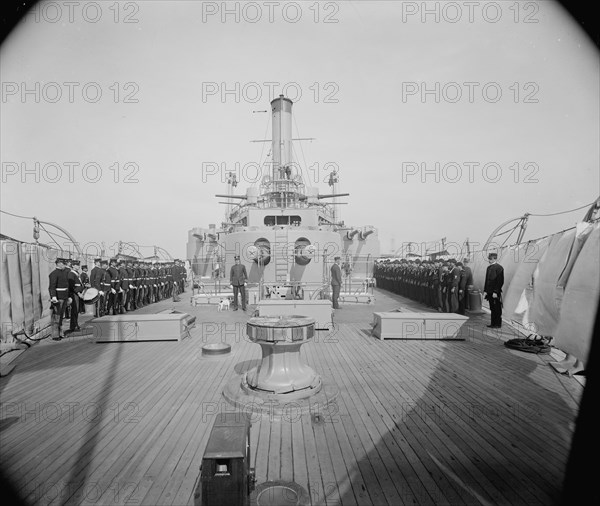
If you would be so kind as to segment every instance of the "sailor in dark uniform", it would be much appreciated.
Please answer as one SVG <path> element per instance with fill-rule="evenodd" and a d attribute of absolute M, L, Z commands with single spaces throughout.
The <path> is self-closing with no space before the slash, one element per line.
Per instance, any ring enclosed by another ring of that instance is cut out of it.
<path fill-rule="evenodd" d="M 172 266 L 173 282 L 173 302 L 177 302 L 181 300 L 179 297 L 180 291 L 180 287 L 182 276 L 181 270 L 178 259 L 175 260 Z"/>
<path fill-rule="evenodd" d="M 129 288 L 129 277 L 124 260 L 120 260 L 118 264 L 118 270 L 119 288 L 117 291 L 117 303 L 120 314 L 125 314 Z"/>
<path fill-rule="evenodd" d="M 157 281 L 158 293 L 157 302 L 165 298 L 166 274 L 165 268 L 163 264 L 159 263 L 154 265 L 156 269 L 157 275 Z"/>
<path fill-rule="evenodd" d="M 90 280 L 88 273 L 88 265 L 82 265 L 80 275 L 81 282 L 83 289 L 84 293 L 87 288 L 91 287 Z M 80 314 L 85 313 L 85 306 L 82 298 L 79 310 Z M 82 295 L 83 298 L 83 293 Z"/>
<path fill-rule="evenodd" d="M 171 271 L 171 263 L 167 262 L 165 265 L 165 298 L 170 297 L 171 295 L 171 290 L 173 287 L 173 274 Z"/>
<path fill-rule="evenodd" d="M 441 312 L 448 313 L 448 297 L 447 295 L 448 291 L 449 267 L 449 263 L 444 261 L 441 266 L 440 275 L 441 297 L 440 301 L 441 307 Z"/>
<path fill-rule="evenodd" d="M 127 281 L 127 285 L 128 289 L 127 294 L 128 294 L 126 302 L 125 307 L 127 311 L 131 311 L 136 309 L 135 302 L 136 289 L 135 284 L 135 274 L 132 261 L 126 261 Z"/>
<path fill-rule="evenodd" d="M 72 303 L 72 299 L 69 295 L 68 301 L 66 305 L 64 318 L 70 320 L 71 315 Z M 68 276 L 69 273 L 72 269 L 73 264 L 73 260 L 70 258 L 66 258 L 65 261 L 65 269 Z"/>
<path fill-rule="evenodd" d="M 235 263 L 230 270 L 230 285 L 233 290 L 233 310 L 238 310 L 238 291 L 241 296 L 242 310 L 246 312 L 246 295 L 245 288 L 248 278 L 246 269 L 244 265 L 240 264 L 240 256 L 234 256 Z"/>
<path fill-rule="evenodd" d="M 466 310 L 470 308 L 469 303 L 469 292 L 473 287 L 473 277 L 471 268 L 468 265 L 468 260 L 466 257 L 463 261 L 462 266 L 461 279 L 459 293 L 459 314 L 465 314 Z"/>
<path fill-rule="evenodd" d="M 501 328 L 502 322 L 502 289 L 504 282 L 504 271 L 502 266 L 497 263 L 497 253 L 489 253 L 488 258 L 490 264 L 487 268 L 484 286 L 484 298 L 488 300 L 491 313 L 491 323 L 487 327 L 494 328 Z"/>
<path fill-rule="evenodd" d="M 83 304 L 80 295 L 84 289 L 80 278 L 79 267 L 80 263 L 77 259 L 72 262 L 72 268 L 68 274 L 69 296 L 72 300 L 71 305 L 70 326 L 69 333 L 75 332 L 80 330 L 78 323 L 79 306 Z"/>
<path fill-rule="evenodd" d="M 141 307 L 139 302 L 142 283 L 142 272 L 141 268 L 142 262 L 134 262 L 133 266 L 134 288 L 135 286 L 132 302 L 134 304 L 135 310 Z"/>
<path fill-rule="evenodd" d="M 456 265 L 456 259 L 449 259 L 449 267 L 447 284 L 448 290 L 448 313 L 456 313 L 459 308 L 459 293 L 460 273 L 460 269 Z"/>
<path fill-rule="evenodd" d="M 466 275 L 463 264 L 462 262 L 457 262 L 456 266 L 459 268 L 460 272 L 459 282 L 458 289 L 458 309 L 456 312 L 461 315 L 465 315 L 465 311 L 466 291 Z"/>
<path fill-rule="evenodd" d="M 154 263 L 147 262 L 145 265 L 145 289 L 144 304 L 151 304 L 157 300 L 157 287 L 153 286 L 155 285 L 156 271 Z"/>
<path fill-rule="evenodd" d="M 90 273 L 90 277 L 89 281 L 92 288 L 98 290 L 98 298 L 95 304 L 95 309 L 94 313 L 95 317 L 103 316 L 104 312 L 103 307 L 104 302 L 105 304 L 105 299 L 103 295 L 104 288 L 102 282 L 104 277 L 105 271 L 102 267 L 102 258 L 94 258 L 94 266 Z"/>
<path fill-rule="evenodd" d="M 340 263 L 341 258 L 337 255 L 334 259 L 334 263 L 331 268 L 331 279 L 332 295 L 332 299 L 333 309 L 340 309 L 338 302 L 341 286 L 342 280 L 342 276 L 341 272 Z"/>
<path fill-rule="evenodd" d="M 137 305 L 138 309 L 146 305 L 145 297 L 147 290 L 147 272 L 148 268 L 146 262 L 140 262 L 139 266 L 138 275 Z"/>
<path fill-rule="evenodd" d="M 185 266 L 185 262 L 184 261 L 180 261 L 181 279 L 181 293 L 184 293 L 187 280 L 187 270 Z"/>
<path fill-rule="evenodd" d="M 434 298 L 434 302 L 433 306 L 437 311 L 441 312 L 443 307 L 442 300 L 442 262 L 437 257 L 434 263 L 433 284 Z"/>
<path fill-rule="evenodd" d="M 117 297 L 117 293 L 120 287 L 119 278 L 119 272 L 116 267 L 118 261 L 113 257 L 110 261 L 110 266 L 107 270 L 107 273 L 110 279 L 110 289 L 108 293 L 108 300 L 106 314 L 109 314 L 112 309 L 114 315 L 119 313 L 118 308 Z"/>
<path fill-rule="evenodd" d="M 111 276 L 108 270 L 108 260 L 101 260 L 101 276 L 100 284 L 102 288 L 100 294 L 98 308 L 99 308 L 99 312 L 98 316 L 104 316 L 107 312 L 107 306 L 109 294 L 111 293 Z"/>
<path fill-rule="evenodd" d="M 160 281 L 161 281 L 161 272 L 160 265 L 155 261 L 150 264 L 148 263 L 152 278 L 152 288 L 153 298 L 152 302 L 157 302 L 163 298 L 161 294 L 162 294 L 162 289 Z"/>
<path fill-rule="evenodd" d="M 56 341 L 60 340 L 65 337 L 62 332 L 62 324 L 68 299 L 68 286 L 69 288 L 68 275 L 69 271 L 65 268 L 65 259 L 61 258 L 57 258 L 55 262 L 57 268 L 49 274 L 49 291 L 51 299 L 52 309 L 52 339 Z"/>
<path fill-rule="evenodd" d="M 155 264 L 151 262 L 146 263 L 146 293 L 145 297 L 146 299 L 146 303 L 149 304 L 156 302 L 158 299 L 158 286 L 155 287 L 157 276 L 158 278 L 157 271 Z"/>
<path fill-rule="evenodd" d="M 146 274 L 147 286 L 146 299 L 148 304 L 151 304 L 159 300 L 158 279 L 158 270 L 155 262 L 148 262 L 146 265 Z"/>
<path fill-rule="evenodd" d="M 94 266 L 91 270 L 89 280 L 90 286 L 98 290 L 102 290 L 101 285 L 102 273 L 101 262 L 102 262 L 101 258 L 94 258 Z"/>

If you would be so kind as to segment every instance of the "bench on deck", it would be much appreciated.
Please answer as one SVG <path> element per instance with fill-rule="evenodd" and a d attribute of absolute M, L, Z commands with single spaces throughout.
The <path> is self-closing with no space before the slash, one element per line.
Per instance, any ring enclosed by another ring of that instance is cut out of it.
<path fill-rule="evenodd" d="M 189 329 L 194 325 L 196 318 L 188 314 L 172 310 L 166 310 L 157 314 L 135 314 L 109 315 L 93 319 L 86 323 L 86 328 L 93 328 L 93 338 L 96 343 L 103 342 L 112 342 L 161 341 L 180 341 L 190 335 Z"/>
<path fill-rule="evenodd" d="M 387 339 L 401 339 L 464 340 L 459 331 L 463 324 L 467 321 L 468 317 L 452 313 L 401 312 L 397 311 L 373 313 L 374 317 L 372 335 L 382 340 Z"/>

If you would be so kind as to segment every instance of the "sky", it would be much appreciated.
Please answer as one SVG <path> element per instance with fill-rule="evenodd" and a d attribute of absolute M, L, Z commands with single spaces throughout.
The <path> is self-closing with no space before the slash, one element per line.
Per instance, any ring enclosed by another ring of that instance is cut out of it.
<path fill-rule="evenodd" d="M 72 3 L 57 1 L 38 3 L 0 47 L 1 106 L 0 135 L 2 174 L 0 209 L 10 213 L 54 223 L 66 228 L 91 255 L 101 242 L 110 251 L 120 241 L 136 244 L 142 254 L 151 256 L 153 244 L 167 250 L 173 257 L 184 258 L 189 229 L 222 223 L 225 210 L 214 195 L 226 192 L 225 173 L 238 169 L 238 195 L 256 180 L 255 164 L 264 162 L 270 145 L 250 141 L 270 138 L 270 101 L 282 93 L 294 101 L 294 137 L 315 139 L 296 143 L 294 150 L 307 180 L 329 194 L 326 180 L 332 168 L 339 170 L 339 191 L 351 193 L 339 212 L 347 225 L 377 227 L 384 254 L 411 241 L 419 244 L 437 241 L 483 243 L 497 225 L 526 213 L 551 214 L 591 204 L 600 195 L 598 50 L 557 2 L 415 2 L 385 1 L 291 2 L 109 1 Z M 526 240 L 574 226 L 587 209 L 551 217 L 530 217 Z M 32 241 L 32 220 L 1 214 L 1 233 L 25 241 Z"/>

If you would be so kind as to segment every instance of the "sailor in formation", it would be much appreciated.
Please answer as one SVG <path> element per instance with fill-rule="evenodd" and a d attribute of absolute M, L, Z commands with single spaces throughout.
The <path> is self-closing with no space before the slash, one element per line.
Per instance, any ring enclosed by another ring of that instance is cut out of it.
<path fill-rule="evenodd" d="M 468 307 L 468 293 L 473 287 L 473 278 L 471 269 L 467 266 L 468 260 L 464 258 L 463 262 L 458 262 L 454 259 L 444 260 L 439 259 L 431 260 L 423 260 L 419 259 L 411 260 L 391 260 L 387 259 L 375 262 L 374 274 L 377 286 L 414 300 L 442 312 L 463 314 Z"/>
<path fill-rule="evenodd" d="M 52 326 L 52 339 L 57 341 L 63 339 L 64 335 L 62 331 L 62 324 L 68 302 L 69 296 L 68 292 L 69 288 L 68 271 L 66 268 L 66 260 L 58 257 L 55 261 L 55 269 L 49 274 L 49 291 L 51 300 L 52 318 L 51 316 Z"/>
<path fill-rule="evenodd" d="M 83 311 L 85 289 L 92 288 L 98 293 L 94 299 L 94 316 L 99 317 L 110 314 L 123 314 L 170 297 L 175 301 L 180 301 L 179 295 L 184 292 L 187 279 L 187 272 L 183 261 L 177 259 L 171 262 L 128 261 L 115 258 L 108 259 L 94 258 L 94 266 L 88 277 L 86 265 L 80 271 L 80 260 L 57 258 L 55 262 L 56 269 L 49 274 L 49 288 L 52 311 L 52 339 L 57 340 L 63 339 L 67 333 L 79 331 L 78 314 Z M 69 330 L 63 333 L 62 324 L 66 317 L 70 321 Z"/>
<path fill-rule="evenodd" d="M 88 266 L 84 264 L 85 265 L 81 265 L 80 278 L 83 289 L 82 296 L 87 289 L 91 287 L 90 281 L 88 273 Z M 85 312 L 84 303 L 81 303 L 79 309 L 80 314 Z"/>
<path fill-rule="evenodd" d="M 80 296 L 84 289 L 80 276 L 80 261 L 76 260 L 71 260 L 71 269 L 68 274 L 69 288 L 69 297 L 72 301 L 70 311 L 70 327 L 68 332 L 70 333 L 81 330 L 78 324 L 78 316 L 83 302 Z"/>
<path fill-rule="evenodd" d="M 89 280 L 90 286 L 98 292 L 98 297 L 95 303 L 94 314 L 96 318 L 104 315 L 104 307 L 106 299 L 105 293 L 107 288 L 104 283 L 104 279 L 106 275 L 106 271 L 101 258 L 94 258 L 94 266 L 91 271 Z M 106 261 L 104 265 L 108 265 Z"/>

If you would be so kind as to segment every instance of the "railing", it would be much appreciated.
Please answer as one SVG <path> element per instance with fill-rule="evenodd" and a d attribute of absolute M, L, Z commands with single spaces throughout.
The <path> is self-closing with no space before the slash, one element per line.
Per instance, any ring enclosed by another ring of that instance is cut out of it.
<path fill-rule="evenodd" d="M 356 295 L 363 293 L 369 293 L 372 295 L 374 294 L 375 278 L 352 278 L 346 277 L 343 281 L 344 292 L 349 294 Z"/>

